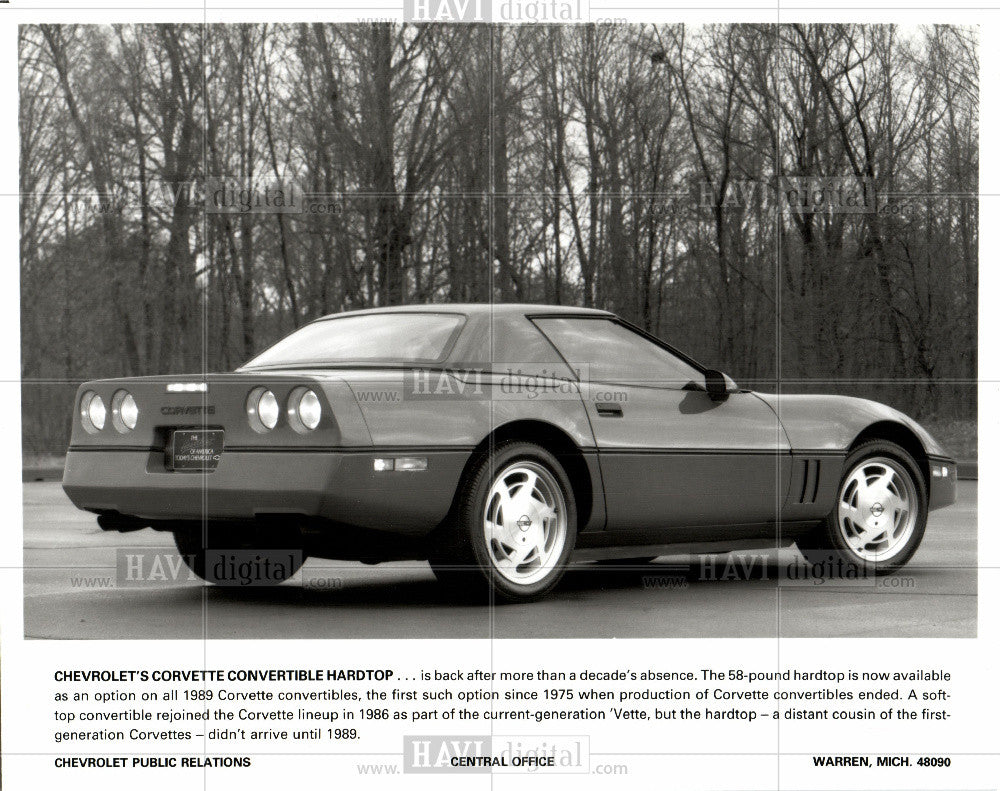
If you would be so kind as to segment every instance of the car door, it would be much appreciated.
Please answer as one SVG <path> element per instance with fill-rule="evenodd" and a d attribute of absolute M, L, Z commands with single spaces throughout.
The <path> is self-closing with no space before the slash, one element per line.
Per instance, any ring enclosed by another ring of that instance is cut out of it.
<path fill-rule="evenodd" d="M 731 524 L 757 524 L 774 520 L 786 496 L 788 484 L 788 441 L 772 409 L 751 392 L 733 392 L 723 401 L 713 401 L 705 390 L 703 370 L 662 343 L 613 318 L 581 317 L 539 317 L 535 321 L 581 378 L 581 389 L 597 444 L 605 493 L 608 530 L 638 530 Z"/>

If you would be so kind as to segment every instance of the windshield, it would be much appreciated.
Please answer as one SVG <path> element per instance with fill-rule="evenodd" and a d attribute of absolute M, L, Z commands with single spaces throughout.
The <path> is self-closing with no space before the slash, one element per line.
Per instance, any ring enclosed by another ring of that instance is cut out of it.
<path fill-rule="evenodd" d="M 296 331 L 245 364 L 243 368 L 354 364 L 428 364 L 442 362 L 464 321 L 464 317 L 458 314 L 430 313 L 384 313 L 349 316 L 314 322 Z"/>

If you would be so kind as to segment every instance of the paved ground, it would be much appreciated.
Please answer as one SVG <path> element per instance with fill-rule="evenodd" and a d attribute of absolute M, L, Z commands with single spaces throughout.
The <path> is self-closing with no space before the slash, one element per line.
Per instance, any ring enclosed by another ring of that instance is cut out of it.
<path fill-rule="evenodd" d="M 277 588 L 226 589 L 203 586 L 170 565 L 170 537 L 147 530 L 123 535 L 102 533 L 93 517 L 73 508 L 56 482 L 24 484 L 25 633 L 32 638 L 278 638 L 357 637 L 698 637 L 955 636 L 974 637 L 977 617 L 977 483 L 961 481 L 956 505 L 933 513 L 921 549 L 903 573 L 879 582 L 790 581 L 789 562 L 798 557 L 794 550 L 726 557 L 706 566 L 700 559 L 664 558 L 641 568 L 602 567 L 584 563 L 572 568 L 555 592 L 543 601 L 527 605 L 491 607 L 486 603 L 457 602 L 442 592 L 425 563 L 399 563 L 377 567 L 310 559 L 299 573 L 303 584 L 292 582 Z M 157 556 L 162 562 L 159 578 L 130 588 L 117 585 L 116 563 L 120 548 L 144 549 L 145 577 Z"/>

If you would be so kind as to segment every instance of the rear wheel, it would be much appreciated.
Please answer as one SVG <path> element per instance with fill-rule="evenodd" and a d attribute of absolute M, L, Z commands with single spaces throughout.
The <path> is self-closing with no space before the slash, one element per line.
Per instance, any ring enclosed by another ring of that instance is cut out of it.
<path fill-rule="evenodd" d="M 891 442 L 878 440 L 864 443 L 848 456 L 839 486 L 836 504 L 830 515 L 811 533 L 797 543 L 805 559 L 812 564 L 831 563 L 849 564 L 849 568 L 882 575 L 895 572 L 909 561 L 919 546 L 925 530 L 927 517 L 927 495 L 923 477 L 915 460 L 901 447 Z"/>
<path fill-rule="evenodd" d="M 475 463 L 462 486 L 450 530 L 431 559 L 431 567 L 441 581 L 472 593 L 485 587 L 492 590 L 499 600 L 514 602 L 538 598 L 553 588 L 564 572 L 576 538 L 576 508 L 571 484 L 561 464 L 550 452 L 534 443 L 511 441 L 502 443 Z"/>
<path fill-rule="evenodd" d="M 277 585 L 292 577 L 300 568 L 305 559 L 298 531 L 260 528 L 256 526 L 201 525 L 195 524 L 174 529 L 173 534 L 177 549 L 188 568 L 201 579 L 218 585 L 240 587 Z"/>

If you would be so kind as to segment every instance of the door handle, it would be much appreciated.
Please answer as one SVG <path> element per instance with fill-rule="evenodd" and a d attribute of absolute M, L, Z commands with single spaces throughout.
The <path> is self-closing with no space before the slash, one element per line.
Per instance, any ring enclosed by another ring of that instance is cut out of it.
<path fill-rule="evenodd" d="M 623 417 L 623 410 L 620 404 L 612 402 L 595 402 L 595 405 L 598 415 L 604 417 Z"/>

